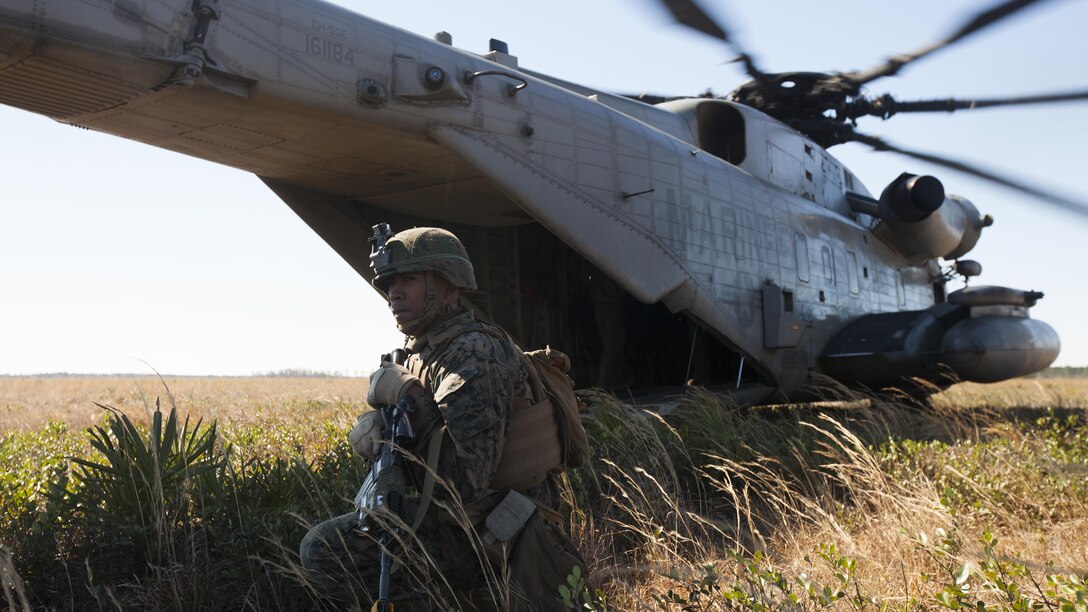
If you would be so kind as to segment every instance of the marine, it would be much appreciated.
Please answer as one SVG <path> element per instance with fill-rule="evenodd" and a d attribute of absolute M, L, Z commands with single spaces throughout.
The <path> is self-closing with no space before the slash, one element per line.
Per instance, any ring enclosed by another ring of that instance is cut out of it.
<path fill-rule="evenodd" d="M 473 268 L 463 244 L 450 232 L 437 228 L 416 228 L 381 236 L 371 257 L 375 287 L 386 297 L 399 329 L 406 336 L 404 364 L 387 358 L 371 377 L 367 401 L 372 406 L 410 406 L 411 438 L 401 442 L 408 474 L 420 494 L 404 501 L 405 535 L 387 549 L 396 562 L 390 582 L 390 600 L 399 609 L 473 609 L 540 610 L 563 609 L 556 590 L 574 568 L 585 564 L 564 531 L 556 508 L 555 461 L 542 458 L 558 455 L 558 440 L 545 439 L 544 453 L 518 437 L 525 428 L 509 428 L 512 418 L 534 404 L 529 368 L 522 352 L 502 329 L 477 319 L 461 293 L 477 289 Z M 300 560 L 313 587 L 334 605 L 368 606 L 377 599 L 381 533 L 390 527 L 364 508 L 323 522 L 312 528 L 300 544 Z M 385 428 L 377 410 L 364 413 L 348 437 L 355 451 L 373 461 L 382 447 Z"/>

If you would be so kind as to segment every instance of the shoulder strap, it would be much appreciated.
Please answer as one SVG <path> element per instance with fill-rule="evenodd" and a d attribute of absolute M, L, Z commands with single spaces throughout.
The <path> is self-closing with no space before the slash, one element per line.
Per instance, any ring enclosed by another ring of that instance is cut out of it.
<path fill-rule="evenodd" d="M 416 533 L 423 520 L 432 498 L 439 455 L 446 429 L 444 425 L 432 434 L 428 447 L 427 462 L 420 502 L 411 529 L 412 533 Z"/>
<path fill-rule="evenodd" d="M 506 340 L 514 347 L 521 363 L 528 376 L 528 381 L 534 402 L 538 402 L 546 399 L 546 393 L 538 372 L 528 356 L 506 331 L 494 326 L 482 322 L 478 330 L 500 340 Z"/>
<path fill-rule="evenodd" d="M 464 325 L 454 325 L 449 328 L 428 338 L 426 344 L 420 352 L 416 353 L 423 359 L 429 359 L 432 355 L 444 351 L 450 342 L 457 337 L 472 330 L 474 328 Z"/>
<path fill-rule="evenodd" d="M 429 384 L 429 369 L 445 352 L 454 339 L 477 328 L 461 325 L 455 325 L 446 330 L 429 338 L 427 344 L 416 356 L 415 363 L 410 366 L 412 373 L 422 381 L 426 388 Z"/>

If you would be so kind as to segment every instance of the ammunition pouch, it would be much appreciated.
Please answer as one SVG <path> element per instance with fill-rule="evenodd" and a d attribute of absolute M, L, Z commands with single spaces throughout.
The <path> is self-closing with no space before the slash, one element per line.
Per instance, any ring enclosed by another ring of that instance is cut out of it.
<path fill-rule="evenodd" d="M 549 397 L 530 406 L 527 398 L 515 405 L 511 413 L 499 466 L 489 486 L 494 489 L 512 489 L 524 491 L 541 484 L 550 472 L 559 467 L 561 459 L 558 428 L 552 401 Z"/>

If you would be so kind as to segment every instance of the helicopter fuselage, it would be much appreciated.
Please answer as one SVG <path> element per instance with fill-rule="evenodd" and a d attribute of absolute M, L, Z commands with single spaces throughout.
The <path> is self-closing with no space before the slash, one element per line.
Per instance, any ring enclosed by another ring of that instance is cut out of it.
<path fill-rule="evenodd" d="M 547 296 L 577 278 L 614 284 L 622 300 L 645 305 L 660 304 L 695 325 L 661 354 L 693 355 L 699 333 L 768 383 L 788 395 L 800 388 L 813 370 L 819 371 L 831 345 L 847 325 L 864 317 L 925 312 L 943 303 L 945 279 L 936 256 L 912 254 L 879 233 L 883 220 L 850 204 L 848 193 L 865 200 L 869 194 L 853 174 L 814 141 L 752 108 L 721 100 L 689 99 L 652 106 L 521 70 L 515 58 L 499 50 L 482 57 L 319 1 L 174 0 L 128 6 L 107 0 L 0 0 L 0 101 L 67 123 L 120 136 L 256 173 L 365 278 L 369 278 L 367 235 L 373 223 L 445 225 L 464 237 L 482 287 L 473 304 L 528 343 L 563 344 L 562 322 L 608 312 L 595 287 L 581 303 Z M 1025 323 L 1027 306 L 992 302 L 990 316 L 1010 318 L 1009 327 L 1031 327 L 1025 339 L 995 346 L 1039 370 L 1057 355 L 1057 336 L 1042 323 Z M 574 260 L 544 283 L 530 264 L 542 255 Z M 625 340 L 602 332 L 588 356 L 624 352 Z M 846 344 L 873 333 L 922 333 L 898 324 L 872 325 Z M 854 368 L 866 369 L 864 354 L 845 350 Z M 999 377 L 1026 373 L 1012 366 Z M 912 365 L 896 375 L 916 375 Z"/>

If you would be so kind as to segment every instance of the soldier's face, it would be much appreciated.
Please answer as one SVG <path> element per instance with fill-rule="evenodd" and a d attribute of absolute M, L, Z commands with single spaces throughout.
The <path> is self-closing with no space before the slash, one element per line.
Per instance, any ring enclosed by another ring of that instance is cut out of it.
<path fill-rule="evenodd" d="M 389 306 L 398 324 L 403 324 L 422 318 L 426 311 L 426 282 L 424 273 L 409 272 L 392 276 L 388 289 Z M 450 304 L 455 303 L 459 298 L 460 290 L 444 278 L 436 274 L 434 278 L 434 284 L 438 300 L 443 303 Z"/>
<path fill-rule="evenodd" d="M 398 324 L 402 324 L 422 318 L 426 307 L 426 287 L 424 275 L 420 273 L 404 273 L 393 276 L 388 288 L 389 306 Z"/>

